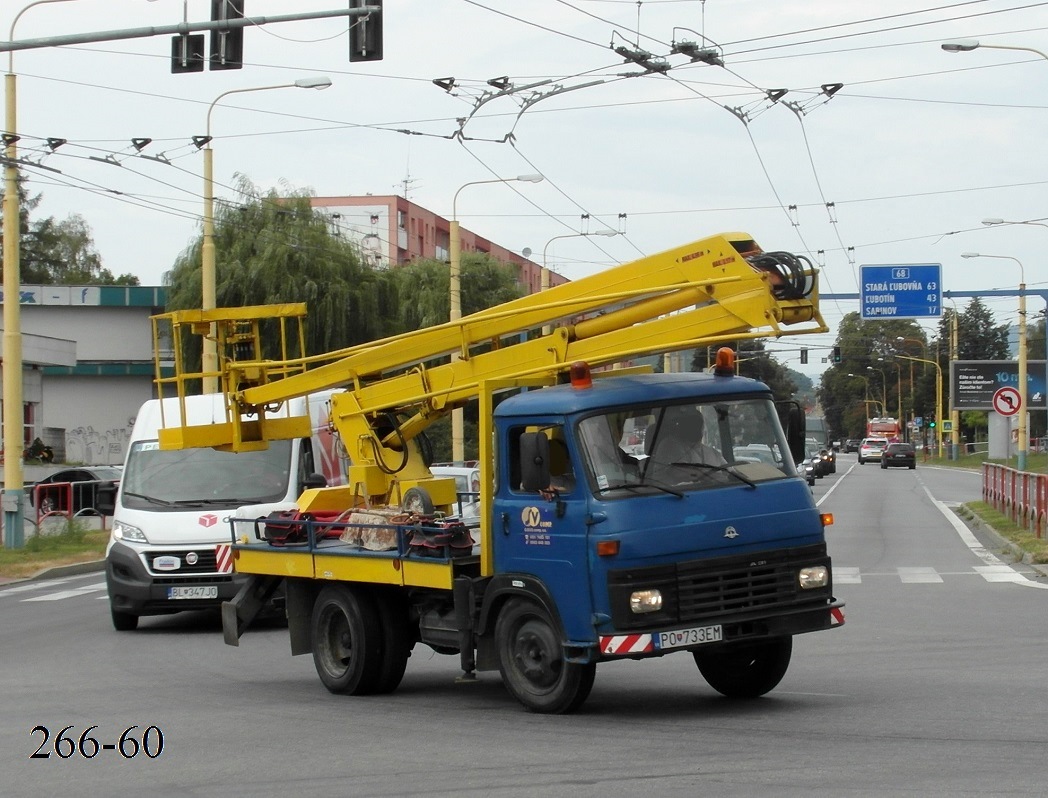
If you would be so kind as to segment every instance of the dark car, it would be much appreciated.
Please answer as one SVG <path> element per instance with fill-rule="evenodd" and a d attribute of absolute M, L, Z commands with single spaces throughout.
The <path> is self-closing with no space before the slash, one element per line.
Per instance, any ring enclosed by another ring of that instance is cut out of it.
<path fill-rule="evenodd" d="M 74 514 L 86 512 L 94 514 L 95 498 L 99 483 L 119 481 L 122 475 L 122 469 L 112 466 L 85 466 L 59 470 L 27 487 L 30 504 L 36 508 L 41 515 L 55 511 L 68 512 Z"/>
<path fill-rule="evenodd" d="M 860 439 L 847 439 L 844 445 L 844 449 L 845 453 L 858 452 L 861 441 Z"/>
<path fill-rule="evenodd" d="M 806 451 L 804 456 L 800 459 L 796 461 L 797 472 L 803 476 L 809 486 L 814 486 L 816 481 L 815 465 L 809 453 Z"/>
<path fill-rule="evenodd" d="M 885 469 L 889 467 L 906 467 L 910 469 L 915 469 L 916 465 L 916 455 L 914 447 L 910 444 L 906 443 L 890 443 L 884 450 L 881 456 L 880 461 L 881 468 Z"/>

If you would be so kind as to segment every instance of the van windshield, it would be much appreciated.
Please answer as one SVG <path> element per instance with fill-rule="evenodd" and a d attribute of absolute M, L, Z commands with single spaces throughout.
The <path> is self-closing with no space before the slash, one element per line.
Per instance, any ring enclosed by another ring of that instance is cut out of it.
<path fill-rule="evenodd" d="M 579 435 L 591 480 L 598 493 L 606 497 L 624 497 L 650 491 L 680 492 L 743 484 L 755 487 L 756 483 L 796 477 L 795 462 L 789 454 L 773 403 L 766 399 L 739 399 L 721 398 L 714 402 L 641 406 L 588 417 L 579 424 Z"/>
<path fill-rule="evenodd" d="M 192 448 L 180 450 L 161 450 L 157 441 L 140 441 L 133 444 L 122 477 L 122 502 L 125 507 L 137 509 L 158 509 L 166 507 L 191 508 L 197 506 L 234 508 L 242 505 L 283 500 L 288 493 L 291 461 L 291 442 L 287 440 L 272 441 L 266 450 L 236 453 L 219 451 L 209 448 Z"/>

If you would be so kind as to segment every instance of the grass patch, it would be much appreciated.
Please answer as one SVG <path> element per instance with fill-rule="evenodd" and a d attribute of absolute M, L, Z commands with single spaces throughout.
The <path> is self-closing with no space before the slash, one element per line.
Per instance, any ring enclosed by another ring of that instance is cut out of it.
<path fill-rule="evenodd" d="M 1038 564 L 1048 564 L 1048 539 L 1038 538 L 1030 531 L 1016 524 L 1007 516 L 996 510 L 986 503 L 981 501 L 967 503 L 957 510 L 961 517 L 966 519 L 977 518 L 990 527 L 1003 537 L 1017 546 L 1024 552 L 1030 555 L 1031 562 Z"/>
<path fill-rule="evenodd" d="M 964 469 L 981 470 L 982 465 L 985 461 L 1017 469 L 1017 457 L 1005 458 L 987 458 L 985 454 L 961 455 L 958 460 L 951 460 L 947 457 L 930 457 L 925 461 L 921 452 L 918 448 L 918 468 L 922 465 L 931 465 Z M 1048 453 L 1036 453 L 1030 452 L 1027 456 L 1026 472 L 1043 473 L 1048 469 Z"/>
<path fill-rule="evenodd" d="M 47 568 L 97 560 L 103 557 L 109 534 L 108 530 L 89 530 L 76 520 L 66 521 L 65 528 L 55 534 L 35 535 L 27 538 L 23 547 L 19 549 L 0 548 L 0 577 L 11 579 L 27 578 Z"/>

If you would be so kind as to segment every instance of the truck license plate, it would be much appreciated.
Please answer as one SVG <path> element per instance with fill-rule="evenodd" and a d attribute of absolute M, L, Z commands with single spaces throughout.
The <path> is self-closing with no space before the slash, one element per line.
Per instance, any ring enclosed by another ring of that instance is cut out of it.
<path fill-rule="evenodd" d="M 704 626 L 656 633 L 655 638 L 656 647 L 661 650 L 723 641 L 722 625 Z"/>
<path fill-rule="evenodd" d="M 218 586 L 210 585 L 212 586 L 183 586 L 169 587 L 168 592 L 168 600 L 181 599 L 218 599 Z"/>

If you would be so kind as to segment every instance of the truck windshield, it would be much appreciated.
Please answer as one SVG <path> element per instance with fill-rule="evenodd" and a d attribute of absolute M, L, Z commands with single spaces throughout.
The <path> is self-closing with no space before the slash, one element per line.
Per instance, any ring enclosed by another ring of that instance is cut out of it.
<path fill-rule="evenodd" d="M 139 441 L 132 445 L 122 479 L 122 503 L 129 508 L 155 510 L 198 506 L 234 508 L 242 505 L 282 500 L 288 494 L 291 459 L 291 441 L 272 441 L 266 450 L 237 453 L 219 451 L 209 448 L 192 448 L 181 450 L 161 450 L 156 441 Z"/>
<path fill-rule="evenodd" d="M 743 484 L 754 487 L 757 483 L 797 476 L 795 466 L 786 444 L 773 403 L 765 398 L 719 399 L 715 402 L 643 406 L 618 410 L 586 418 L 578 425 L 581 447 L 593 488 L 606 497 L 635 495 L 646 490 L 680 492 Z"/>

